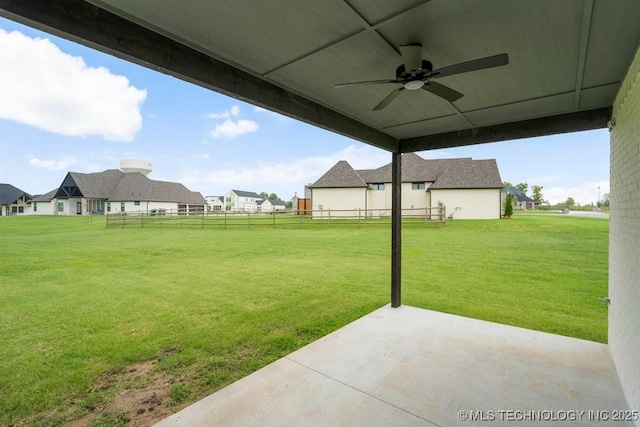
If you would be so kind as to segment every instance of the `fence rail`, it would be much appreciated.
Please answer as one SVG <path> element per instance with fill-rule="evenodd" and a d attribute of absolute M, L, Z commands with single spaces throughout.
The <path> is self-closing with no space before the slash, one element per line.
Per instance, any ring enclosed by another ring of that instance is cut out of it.
<path fill-rule="evenodd" d="M 106 215 L 106 228 L 144 227 L 195 228 L 218 228 L 222 229 L 262 227 L 283 228 L 297 228 L 323 226 L 353 226 L 358 227 L 387 225 L 391 223 L 391 209 L 362 209 L 340 210 L 327 209 L 307 211 L 309 215 L 300 215 L 293 211 L 269 213 L 260 213 L 217 211 L 194 213 L 174 210 L 125 212 Z M 446 226 L 446 211 L 444 207 L 409 209 L 402 209 L 402 218 L 403 224 L 419 224 L 424 225 L 432 223 Z"/>

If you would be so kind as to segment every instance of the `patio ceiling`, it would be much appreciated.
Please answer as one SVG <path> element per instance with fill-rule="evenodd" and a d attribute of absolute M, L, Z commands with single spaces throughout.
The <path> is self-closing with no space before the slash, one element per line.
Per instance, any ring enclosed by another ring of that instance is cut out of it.
<path fill-rule="evenodd" d="M 28 1 L 0 0 L 0 15 L 79 42 L 246 101 L 394 152 L 406 152 L 606 127 L 615 95 L 640 41 L 640 3 L 636 0 L 536 0 L 315 0 L 311 1 L 287 0 L 191 0 L 187 2 L 171 0 L 70 0 Z M 450 76 L 437 81 L 466 95 L 452 104 L 425 91 L 406 91 L 381 112 L 371 109 L 397 86 L 387 84 L 334 89 L 336 83 L 393 78 L 401 59 L 398 46 L 421 42 L 423 58 L 431 61 L 436 68 L 506 52 L 511 60 L 507 66 Z"/>

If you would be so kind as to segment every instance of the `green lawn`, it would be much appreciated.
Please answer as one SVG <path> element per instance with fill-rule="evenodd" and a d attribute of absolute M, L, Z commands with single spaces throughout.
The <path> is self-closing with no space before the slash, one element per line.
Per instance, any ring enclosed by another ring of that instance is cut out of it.
<path fill-rule="evenodd" d="M 99 378 L 136 362 L 158 359 L 157 368 L 178 381 L 171 394 L 182 404 L 193 401 L 338 328 L 389 302 L 390 232 L 388 225 L 359 228 L 357 224 L 288 228 L 185 229 L 175 228 L 105 228 L 104 217 L 1 217 L 0 222 L 0 344 L 0 424 L 53 425 L 78 416 L 114 398 L 116 389 L 96 386 Z M 544 215 L 521 215 L 505 221 L 450 221 L 445 228 L 410 224 L 403 231 L 403 304 L 411 305 L 606 343 L 607 308 L 596 300 L 607 294 L 608 220 Z"/>

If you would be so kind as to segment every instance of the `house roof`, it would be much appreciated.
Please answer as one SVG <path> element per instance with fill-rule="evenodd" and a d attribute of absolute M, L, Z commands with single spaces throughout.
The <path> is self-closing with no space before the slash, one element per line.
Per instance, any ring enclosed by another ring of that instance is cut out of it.
<path fill-rule="evenodd" d="M 238 190 L 231 190 L 231 192 L 235 193 L 237 196 L 242 197 L 260 198 L 260 195 L 254 192 Z"/>
<path fill-rule="evenodd" d="M 28 199 L 32 199 L 31 195 L 16 187 L 10 184 L 6 184 L 2 183 L 0 186 L 0 205 L 9 205 L 14 203 L 20 198 L 24 196 Z"/>
<path fill-rule="evenodd" d="M 205 198 L 208 202 L 212 202 L 217 201 L 223 203 L 224 203 L 224 196 L 206 196 Z"/>
<path fill-rule="evenodd" d="M 436 180 L 429 189 L 463 189 L 486 188 L 502 188 L 502 181 L 498 169 L 497 162 L 493 159 L 482 160 L 462 159 L 456 159 L 456 161 L 443 170 Z"/>
<path fill-rule="evenodd" d="M 524 192 L 517 188 L 513 187 L 503 187 L 502 192 L 506 194 L 511 194 L 516 197 L 516 199 L 520 202 L 534 202 L 534 200 L 526 195 Z"/>
<path fill-rule="evenodd" d="M 311 188 L 350 188 L 369 187 L 363 179 L 361 175 L 355 170 L 351 166 L 347 161 L 342 160 L 337 163 L 314 183 L 309 186 Z"/>
<path fill-rule="evenodd" d="M 146 201 L 169 202 L 192 204 L 202 204 L 207 203 L 200 193 L 191 191 L 182 184 L 171 182 L 153 180 L 139 172 L 125 173 L 119 170 L 108 170 L 97 173 L 85 173 L 69 172 L 62 185 L 70 184 L 72 179 L 84 198 L 101 199 L 116 201 Z M 60 194 L 60 188 L 55 192 Z"/>
<path fill-rule="evenodd" d="M 100 199 L 109 199 L 120 179 L 125 175 L 122 171 L 115 169 L 110 169 L 102 172 L 94 173 L 87 173 L 69 172 L 67 177 L 71 177 L 82 194 L 85 198 Z"/>
<path fill-rule="evenodd" d="M 503 188 L 496 160 L 474 160 L 470 158 L 436 159 L 424 159 L 414 153 L 402 154 L 402 182 L 432 182 L 430 189 L 492 188 Z M 340 161 L 313 184 L 311 188 L 329 188 L 362 187 L 372 183 L 391 183 L 391 163 L 376 169 L 362 170 L 355 170 L 345 161 Z"/>
<path fill-rule="evenodd" d="M 285 204 L 285 202 L 280 199 L 267 199 L 269 200 L 265 200 L 265 202 L 269 202 L 271 205 L 276 206 L 284 206 Z"/>
<path fill-rule="evenodd" d="M 58 190 L 58 188 L 56 188 L 42 195 L 35 196 L 32 200 L 32 202 L 47 202 L 52 200 L 55 196 Z"/>
<path fill-rule="evenodd" d="M 402 182 L 434 182 L 443 170 L 453 165 L 454 162 L 465 160 L 471 160 L 471 158 L 433 159 L 425 159 L 414 153 L 402 154 Z M 391 163 L 373 170 L 359 170 L 357 171 L 364 180 L 368 183 L 378 183 L 391 182 Z"/>

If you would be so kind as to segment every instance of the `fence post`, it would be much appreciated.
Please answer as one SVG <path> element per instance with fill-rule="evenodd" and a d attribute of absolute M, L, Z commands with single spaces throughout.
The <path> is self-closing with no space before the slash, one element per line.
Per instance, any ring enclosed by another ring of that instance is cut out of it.
<path fill-rule="evenodd" d="M 331 223 L 331 210 L 329 207 L 328 212 L 328 225 L 332 224 Z"/>
<path fill-rule="evenodd" d="M 362 227 L 361 226 L 361 208 L 358 208 L 358 228 Z"/>
<path fill-rule="evenodd" d="M 223 220 L 224 225 L 224 229 L 227 229 L 227 212 L 225 207 L 224 216 L 224 222 Z"/>
<path fill-rule="evenodd" d="M 202 217 L 202 224 L 201 229 L 204 229 L 204 218 L 205 214 L 203 210 Z"/>
<path fill-rule="evenodd" d="M 248 210 L 247 214 L 248 224 L 248 225 L 249 230 L 251 225 L 250 220 L 250 213 Z"/>
<path fill-rule="evenodd" d="M 273 227 L 275 230 L 276 226 L 276 216 L 275 207 L 273 213 L 272 211 L 273 221 Z"/>
<path fill-rule="evenodd" d="M 446 213 L 446 206 L 443 206 L 441 210 L 442 216 L 443 226 L 446 227 L 447 218 Z"/>

